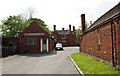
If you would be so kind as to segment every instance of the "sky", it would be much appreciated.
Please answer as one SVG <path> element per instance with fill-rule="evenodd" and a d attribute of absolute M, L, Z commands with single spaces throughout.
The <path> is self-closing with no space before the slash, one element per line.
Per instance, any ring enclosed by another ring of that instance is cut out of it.
<path fill-rule="evenodd" d="M 6 19 L 8 16 L 13 15 L 17 15 L 22 14 L 26 17 L 27 17 L 27 13 L 29 9 L 32 9 L 34 11 L 33 16 L 35 18 L 39 18 L 43 20 L 48 26 L 52 31 L 53 29 L 53 25 L 56 25 L 56 29 L 59 30 L 61 30 L 63 28 L 67 29 L 69 28 L 69 24 L 76 27 L 77 29 L 81 24 L 81 17 L 80 19 L 81 14 L 85 14 L 87 23 L 88 22 L 93 21 L 93 22 L 102 15 L 113 7 L 120 2 L 120 0 L 0 0 L 0 21 Z"/>

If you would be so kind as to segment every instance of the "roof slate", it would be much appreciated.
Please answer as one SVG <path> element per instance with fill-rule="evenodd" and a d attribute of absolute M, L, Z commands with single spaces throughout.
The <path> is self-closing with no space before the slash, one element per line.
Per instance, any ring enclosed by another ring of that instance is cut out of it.
<path fill-rule="evenodd" d="M 111 9 L 99 18 L 85 31 L 88 31 L 98 25 L 104 22 L 118 14 L 120 14 L 120 3 L 119 3 Z"/>
<path fill-rule="evenodd" d="M 69 35 L 70 33 L 70 31 L 68 30 L 57 30 L 57 32 L 61 35 Z"/>

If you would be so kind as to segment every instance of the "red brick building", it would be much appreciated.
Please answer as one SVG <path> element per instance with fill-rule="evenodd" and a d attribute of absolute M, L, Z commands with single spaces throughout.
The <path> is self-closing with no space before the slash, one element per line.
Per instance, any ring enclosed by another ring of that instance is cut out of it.
<path fill-rule="evenodd" d="M 82 14 L 81 16 L 82 30 L 82 34 L 80 38 L 80 51 L 84 53 L 88 54 L 103 60 L 110 63 L 115 66 L 116 65 L 120 66 L 120 3 L 118 4 L 103 15 L 94 22 L 90 27 L 86 29 L 85 26 L 85 14 Z"/>
<path fill-rule="evenodd" d="M 22 52 L 49 52 L 53 50 L 54 49 L 54 45 L 53 41 L 50 37 L 49 33 L 43 29 L 40 25 L 35 22 L 32 22 L 21 34 L 20 32 L 19 39 L 19 51 Z"/>
<path fill-rule="evenodd" d="M 18 38 L 16 37 L 3 37 L 2 40 L 2 46 L 4 46 L 8 47 L 10 43 L 12 43 L 16 45 L 18 45 Z"/>
<path fill-rule="evenodd" d="M 52 36 L 54 36 L 56 42 L 60 42 L 64 45 L 62 46 L 75 46 L 77 44 L 76 41 L 76 36 L 75 27 L 73 25 L 73 30 L 71 30 L 71 25 L 69 25 L 69 30 L 65 30 L 63 27 L 62 30 L 56 30 L 56 25 L 54 25 L 54 31 L 52 32 Z"/>

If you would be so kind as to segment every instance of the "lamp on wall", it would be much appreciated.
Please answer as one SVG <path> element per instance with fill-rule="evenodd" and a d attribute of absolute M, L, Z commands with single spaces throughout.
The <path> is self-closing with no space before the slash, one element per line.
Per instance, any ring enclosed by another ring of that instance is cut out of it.
<path fill-rule="evenodd" d="M 54 40 L 54 36 L 50 36 L 51 39 Z"/>

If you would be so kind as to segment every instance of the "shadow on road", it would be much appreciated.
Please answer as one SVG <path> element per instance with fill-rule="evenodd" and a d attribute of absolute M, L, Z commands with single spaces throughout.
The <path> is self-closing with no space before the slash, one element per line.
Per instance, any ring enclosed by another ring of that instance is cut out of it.
<path fill-rule="evenodd" d="M 21 56 L 25 56 L 36 57 L 41 57 L 53 55 L 57 55 L 57 51 L 51 51 L 53 52 L 45 53 L 22 53 L 17 55 Z"/>

